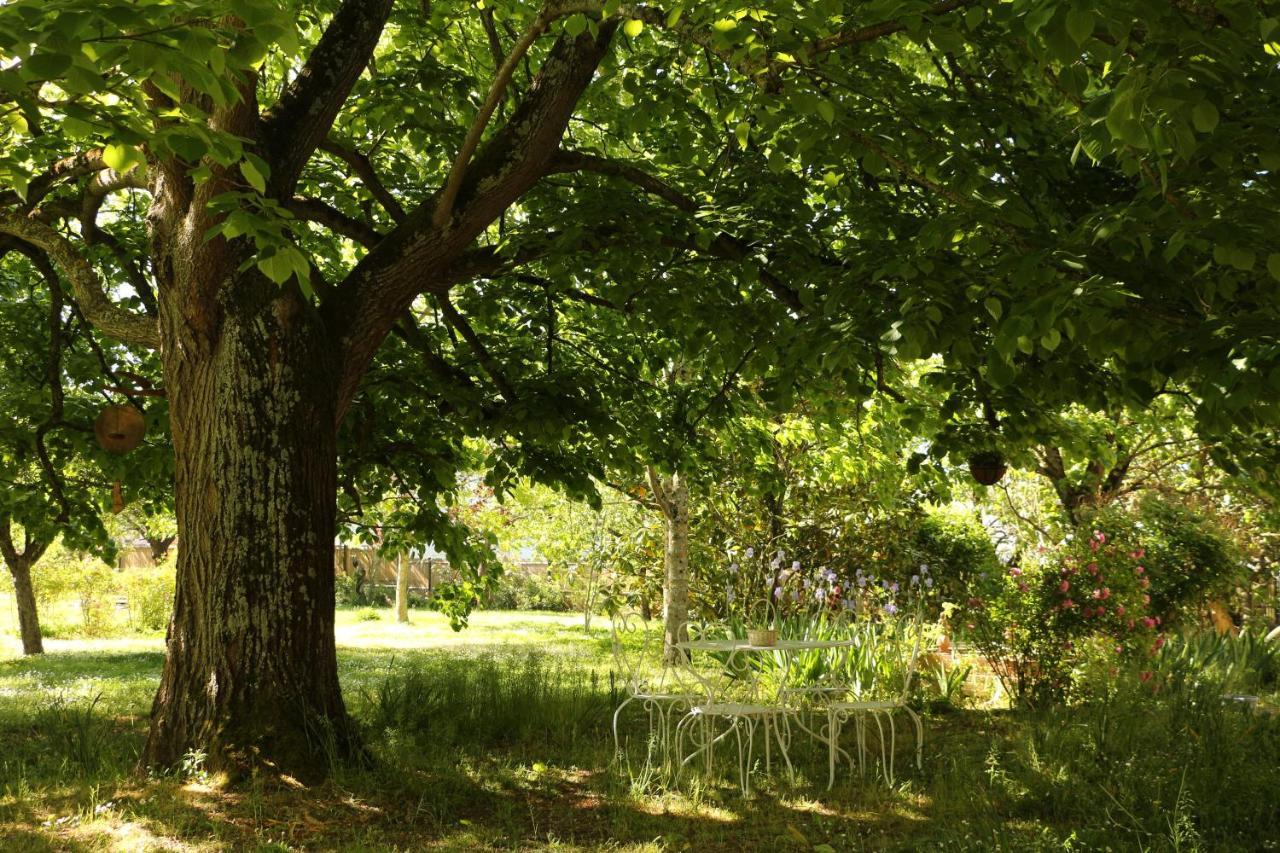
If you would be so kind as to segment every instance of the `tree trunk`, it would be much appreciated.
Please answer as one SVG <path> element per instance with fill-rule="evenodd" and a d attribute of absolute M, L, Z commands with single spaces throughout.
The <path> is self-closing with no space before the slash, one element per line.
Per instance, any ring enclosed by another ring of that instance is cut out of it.
<path fill-rule="evenodd" d="M 409 619 L 408 599 L 409 595 L 409 578 L 412 564 L 406 564 L 402 555 L 397 556 L 397 579 L 395 605 L 397 623 L 408 623 Z"/>
<path fill-rule="evenodd" d="M 146 538 L 151 554 L 154 563 L 158 564 L 162 562 L 167 555 L 169 550 L 176 538 L 175 536 L 152 537 L 148 536 Z"/>
<path fill-rule="evenodd" d="M 673 644 L 688 640 L 689 588 L 689 492 L 683 477 L 677 471 L 663 484 L 666 537 L 664 557 L 664 658 L 672 663 L 682 656 Z"/>
<path fill-rule="evenodd" d="M 34 561 L 24 557 L 10 563 L 9 568 L 13 581 L 21 637 L 24 655 L 42 654 L 44 650 L 38 616 L 37 605 L 31 578 L 31 567 Z"/>
<path fill-rule="evenodd" d="M 220 289 L 216 332 L 200 336 L 174 302 L 163 309 L 164 363 L 176 464 L 175 499 L 179 541 L 175 603 L 167 638 L 166 658 L 142 761 L 147 766 L 172 767 L 190 753 L 204 754 L 206 768 L 239 776 L 258 765 L 301 778 L 322 777 L 332 760 L 358 751 L 339 689 L 334 638 L 334 556 L 336 475 L 335 364 L 323 326 L 296 288 L 279 288 L 251 273 Z"/>
<path fill-rule="evenodd" d="M 9 569 L 14 585 L 20 632 L 25 655 L 43 654 L 43 647 L 36 600 L 31 577 L 31 568 L 36 564 L 51 542 L 51 538 L 33 540 L 31 530 L 24 527 L 23 538 L 23 547 L 20 552 L 14 539 L 11 518 L 6 515 L 0 515 L 0 553 Z"/>

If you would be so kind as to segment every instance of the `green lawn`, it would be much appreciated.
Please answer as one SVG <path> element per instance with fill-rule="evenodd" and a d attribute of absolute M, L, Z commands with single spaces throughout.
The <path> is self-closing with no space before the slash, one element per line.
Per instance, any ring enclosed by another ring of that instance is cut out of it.
<path fill-rule="evenodd" d="M 180 776 L 146 780 L 132 770 L 162 660 L 161 639 L 50 640 L 44 658 L 16 658 L 12 635 L 0 638 L 0 849 L 238 850 L 242 849 L 457 850 L 793 850 L 1178 849 L 1280 849 L 1280 725 L 1271 717 L 1249 717 L 1217 706 L 1114 699 L 1101 709 L 1075 709 L 1037 718 L 990 711 L 951 711 L 928 714 L 924 773 L 909 772 L 903 751 L 897 788 L 843 779 L 827 793 L 824 762 L 800 740 L 797 784 L 764 777 L 745 801 L 730 778 L 688 777 L 677 791 L 645 768 L 642 718 L 624 719 L 630 759 L 615 762 L 608 725 L 617 692 L 609 667 L 607 620 L 584 633 L 581 616 L 503 612 L 474 614 L 471 627 L 457 634 L 436 614 L 414 611 L 410 626 L 397 625 L 382 611 L 341 611 L 338 630 L 339 657 L 349 708 L 361 722 L 378 764 L 372 769 L 337 767 L 330 783 L 311 789 L 265 782 L 225 791 L 193 766 Z"/>

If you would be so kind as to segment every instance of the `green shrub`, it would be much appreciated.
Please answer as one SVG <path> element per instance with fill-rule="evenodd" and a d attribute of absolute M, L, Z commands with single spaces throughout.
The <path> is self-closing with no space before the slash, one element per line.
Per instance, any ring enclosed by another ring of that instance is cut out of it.
<path fill-rule="evenodd" d="M 84 634 L 90 637 L 101 637 L 113 633 L 116 627 L 115 612 L 115 600 L 118 590 L 118 576 L 110 567 L 93 558 L 87 557 L 81 559 L 81 571 L 76 580 L 75 590 L 79 603 Z"/>
<path fill-rule="evenodd" d="M 176 575 L 176 559 L 170 556 L 156 566 L 128 568 L 120 573 L 119 582 L 127 601 L 130 625 L 134 630 L 147 631 L 163 630 L 167 625 L 172 612 Z"/>
<path fill-rule="evenodd" d="M 930 567 L 940 595 L 944 600 L 957 601 L 965 600 L 983 577 L 998 574 L 1001 570 L 1001 564 L 987 530 L 973 514 L 946 508 L 927 511 L 919 521 L 914 537 L 919 559 Z"/>
<path fill-rule="evenodd" d="M 499 579 L 494 590 L 486 598 L 485 606 L 490 609 L 541 610 L 559 612 L 567 612 L 578 609 L 570 584 L 548 573 L 541 575 L 517 571 L 507 571 Z"/>

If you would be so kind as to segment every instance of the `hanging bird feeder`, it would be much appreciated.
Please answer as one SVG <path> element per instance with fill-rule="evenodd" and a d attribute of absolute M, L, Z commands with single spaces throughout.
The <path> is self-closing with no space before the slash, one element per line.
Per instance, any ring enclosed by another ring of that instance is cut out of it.
<path fill-rule="evenodd" d="M 94 425 L 94 433 L 99 444 L 107 451 L 118 454 L 124 454 L 138 447 L 145 435 L 146 430 L 144 417 L 138 409 L 130 405 L 112 405 L 103 409 L 96 419 Z"/>
<path fill-rule="evenodd" d="M 970 456 L 968 462 L 971 474 L 978 483 L 988 487 L 1000 481 L 1006 472 L 1007 468 L 1006 462 L 998 452 L 992 451 L 982 451 Z"/>
<path fill-rule="evenodd" d="M 107 451 L 117 454 L 124 454 L 138 447 L 145 435 L 145 420 L 140 410 L 131 405 L 111 405 L 102 410 L 96 419 L 94 425 L 94 434 L 99 444 Z M 112 487 L 112 514 L 118 514 L 124 509 L 124 502 L 121 481 L 115 480 Z"/>

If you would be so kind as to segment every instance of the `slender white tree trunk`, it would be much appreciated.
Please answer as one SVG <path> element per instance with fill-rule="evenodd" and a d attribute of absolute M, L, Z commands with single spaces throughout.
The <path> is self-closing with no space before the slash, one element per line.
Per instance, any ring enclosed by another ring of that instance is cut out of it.
<path fill-rule="evenodd" d="M 689 593 L 689 494 L 687 484 L 679 471 L 664 479 L 650 468 L 650 479 L 659 507 L 663 514 L 666 532 L 664 556 L 663 612 L 664 632 L 664 658 L 670 662 L 677 661 L 682 654 L 673 645 L 688 639 Z"/>
<path fill-rule="evenodd" d="M 408 606 L 409 588 L 409 578 L 411 570 L 411 561 L 407 564 L 402 555 L 397 556 L 397 580 L 395 604 L 397 622 L 406 624 L 409 620 Z"/>

